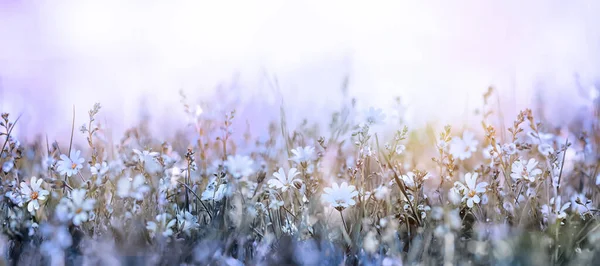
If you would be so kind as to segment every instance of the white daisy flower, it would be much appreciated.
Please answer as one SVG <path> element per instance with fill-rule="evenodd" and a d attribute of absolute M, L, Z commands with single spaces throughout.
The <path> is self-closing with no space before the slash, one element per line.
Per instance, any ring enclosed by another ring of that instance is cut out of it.
<path fill-rule="evenodd" d="M 63 218 L 67 218 L 67 220 L 72 220 L 74 225 L 78 226 L 87 221 L 90 217 L 90 212 L 94 210 L 95 199 L 86 198 L 87 191 L 84 189 L 76 189 L 72 190 L 69 198 L 62 198 L 59 205 L 63 205 L 67 211 L 66 216 L 63 216 Z"/>
<path fill-rule="evenodd" d="M 268 182 L 269 187 L 277 189 L 281 189 L 284 192 L 293 186 L 302 184 L 302 180 L 298 178 L 294 178 L 300 174 L 296 168 L 291 168 L 286 176 L 283 168 L 280 168 L 279 171 L 273 174 L 274 178 L 270 179 Z"/>
<path fill-rule="evenodd" d="M 332 183 L 332 187 L 328 187 L 324 188 L 324 192 L 325 192 L 322 196 L 322 200 L 328 203 L 333 207 L 340 211 L 348 207 L 356 204 L 354 198 L 359 194 L 356 190 L 355 186 L 351 185 L 350 186 L 344 181 L 340 186 L 336 182 Z"/>
<path fill-rule="evenodd" d="M 150 187 L 145 184 L 145 177 L 140 174 L 131 179 L 131 178 L 124 177 L 119 180 L 117 184 L 117 195 L 122 198 L 130 197 L 136 200 L 144 200 L 144 194 L 150 191 Z"/>
<path fill-rule="evenodd" d="M 21 192 L 23 203 L 27 205 L 27 210 L 32 214 L 39 209 L 41 203 L 45 202 L 49 193 L 48 191 L 41 188 L 42 182 L 43 184 L 43 179 L 38 179 L 35 177 L 31 177 L 29 186 L 27 183 L 23 182 L 20 183 L 21 188 L 20 192 Z"/>
<path fill-rule="evenodd" d="M 239 179 L 251 175 L 254 171 L 252 167 L 254 163 L 252 159 L 248 156 L 242 156 L 238 155 L 232 156 L 230 154 L 224 164 L 228 171 L 234 178 Z"/>
<path fill-rule="evenodd" d="M 478 173 L 466 173 L 464 176 L 465 184 L 458 181 L 454 183 L 461 191 L 463 195 L 462 201 L 466 200 L 468 208 L 472 208 L 476 204 L 480 203 L 481 199 L 478 194 L 484 193 L 488 184 L 485 182 L 477 183 Z"/>
<path fill-rule="evenodd" d="M 155 221 L 148 221 L 146 227 L 151 237 L 154 238 L 156 234 L 160 234 L 164 237 L 168 237 L 174 234 L 172 229 L 176 224 L 176 219 L 170 219 L 171 217 L 168 213 L 164 213 L 156 216 Z"/>
<path fill-rule="evenodd" d="M 60 175 L 66 175 L 70 177 L 76 174 L 83 168 L 83 164 L 85 160 L 84 158 L 80 158 L 81 151 L 77 150 L 77 151 L 72 150 L 69 157 L 63 154 L 60 157 L 60 159 L 57 164 L 57 170 Z"/>
<path fill-rule="evenodd" d="M 450 145 L 450 153 L 456 158 L 460 160 L 464 160 L 470 158 L 473 152 L 477 150 L 478 141 L 475 138 L 474 134 L 470 132 L 466 131 L 463 134 L 462 138 L 457 138 L 459 137 L 452 138 Z"/>
<path fill-rule="evenodd" d="M 511 177 L 516 180 L 520 179 L 525 180 L 532 182 L 535 182 L 537 177 L 542 174 L 542 170 L 536 168 L 538 162 L 533 158 L 525 163 L 522 159 L 517 160 L 512 164 L 511 169 Z"/>
<path fill-rule="evenodd" d="M 290 151 L 295 155 L 289 160 L 291 160 L 299 164 L 309 162 L 313 160 L 314 156 L 315 148 L 311 146 L 307 146 L 303 147 L 299 147 Z"/>

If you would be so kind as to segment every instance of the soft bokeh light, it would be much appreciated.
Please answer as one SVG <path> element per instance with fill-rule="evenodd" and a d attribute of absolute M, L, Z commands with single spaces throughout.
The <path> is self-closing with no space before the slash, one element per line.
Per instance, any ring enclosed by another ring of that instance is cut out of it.
<path fill-rule="evenodd" d="M 599 30 L 595 27 L 600 3 L 593 1 L 527 1 L 482 2 L 478 1 L 375 1 L 367 4 L 356 1 L 103 1 L 3 1 L 0 5 L 0 104 L 3 111 L 26 114 L 20 132 L 47 132 L 54 138 L 70 130 L 71 108 L 75 106 L 81 120 L 94 102 L 102 102 L 106 121 L 118 131 L 139 118 L 139 107 L 146 106 L 157 120 L 163 122 L 175 120 L 174 115 L 181 112 L 178 90 L 183 90 L 193 99 L 216 101 L 226 96 L 218 93 L 220 83 L 237 87 L 240 92 L 233 97 L 242 102 L 263 102 L 266 110 L 242 112 L 245 117 L 256 120 L 277 118 L 280 101 L 286 102 L 288 115 L 297 120 L 303 116 L 317 117 L 338 107 L 343 77 L 349 75 L 349 95 L 357 98 L 362 109 L 369 106 L 390 107 L 392 96 L 402 96 L 409 107 L 407 115 L 412 122 L 439 120 L 471 123 L 469 116 L 463 116 L 481 105 L 481 95 L 488 85 L 494 85 L 501 91 L 503 108 L 509 118 L 520 108 L 531 104 L 536 90 L 540 90 L 547 109 L 562 123 L 577 115 L 581 106 L 588 104 L 587 93 L 599 76 L 598 66 Z M 279 87 L 273 88 L 273 77 L 277 77 Z"/>

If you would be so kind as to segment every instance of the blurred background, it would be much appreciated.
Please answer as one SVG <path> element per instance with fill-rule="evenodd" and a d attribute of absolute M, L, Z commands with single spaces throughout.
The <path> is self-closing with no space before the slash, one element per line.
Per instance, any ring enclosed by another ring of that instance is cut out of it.
<path fill-rule="evenodd" d="M 249 1 L 69 0 L 0 0 L 0 111 L 24 115 L 17 130 L 21 138 L 27 139 L 38 133 L 47 133 L 50 139 L 63 139 L 70 134 L 72 109 L 75 105 L 77 127 L 86 122 L 87 112 L 96 101 L 104 105 L 100 117 L 117 135 L 145 114 L 151 117 L 155 129 L 185 124 L 179 91 L 185 91 L 190 103 L 208 102 L 236 108 L 241 119 L 251 127 L 264 128 L 266 122 L 279 117 L 279 106 L 283 103 L 290 120 L 298 122 L 303 118 L 322 120 L 342 103 L 343 85 L 347 79 L 346 96 L 356 98 L 359 110 L 373 106 L 389 110 L 396 96 L 401 96 L 407 110 L 401 114 L 412 125 L 421 125 L 429 121 L 469 124 L 479 123 L 480 118 L 472 114 L 482 103 L 481 96 L 489 85 L 494 85 L 501 96 L 496 99 L 509 122 L 519 109 L 536 104 L 558 124 L 567 123 L 578 116 L 585 116 L 597 94 L 595 87 L 600 80 L 600 39 L 599 18 L 600 2 L 591 0 L 573 1 L 368 1 L 296 1 L 262 0 Z"/>

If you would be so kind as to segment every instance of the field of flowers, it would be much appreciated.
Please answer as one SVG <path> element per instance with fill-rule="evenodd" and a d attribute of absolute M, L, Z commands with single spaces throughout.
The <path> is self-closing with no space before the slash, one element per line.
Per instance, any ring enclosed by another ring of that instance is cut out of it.
<path fill-rule="evenodd" d="M 88 123 L 79 127 L 74 124 L 71 139 L 83 139 L 87 145 L 55 142 L 42 137 L 31 143 L 22 143 L 10 132 L 19 125 L 18 115 L 4 113 L 0 122 L 2 198 L 0 205 L 2 265 L 376 265 L 586 265 L 600 261 L 600 227 L 598 201 L 600 139 L 598 113 L 596 109 L 584 120 L 556 127 L 529 109 L 521 111 L 510 125 L 494 122 L 502 114 L 491 105 L 495 92 L 491 89 L 481 99 L 480 126 L 447 125 L 412 128 L 401 121 L 383 126 L 392 117 L 376 107 L 360 110 L 351 102 L 331 116 L 327 127 L 312 126 L 311 120 L 297 126 L 286 122 L 285 108 L 279 110 L 281 119 L 270 124 L 267 136 L 255 136 L 250 132 L 233 132 L 232 125 L 238 123 L 234 109 L 215 117 L 204 114 L 210 105 L 196 106 L 183 97 L 182 106 L 186 111 L 190 122 L 188 128 L 172 129 L 172 139 L 155 139 L 144 122 L 133 126 L 119 139 L 107 138 L 104 126 L 95 119 L 102 110 L 99 103 L 90 109 Z"/>

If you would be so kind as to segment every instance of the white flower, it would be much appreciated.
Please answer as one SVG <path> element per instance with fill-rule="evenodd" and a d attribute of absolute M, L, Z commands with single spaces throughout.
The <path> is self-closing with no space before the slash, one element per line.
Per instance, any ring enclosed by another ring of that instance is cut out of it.
<path fill-rule="evenodd" d="M 484 148 L 482 152 L 485 159 L 493 159 L 497 158 L 499 154 L 495 151 L 493 146 L 491 145 L 489 145 L 485 148 Z M 496 145 L 496 149 L 499 153 L 500 152 L 503 150 L 498 146 L 500 145 Z"/>
<path fill-rule="evenodd" d="M 41 245 L 40 249 L 44 255 L 50 257 L 50 261 L 49 265 L 65 265 L 65 254 L 64 250 L 72 245 L 72 237 L 67 227 L 63 225 L 54 225 L 46 223 L 41 226 L 41 230 L 44 240 Z"/>
<path fill-rule="evenodd" d="M 402 154 L 406 149 L 407 148 L 403 145 L 397 145 L 395 152 L 398 155 Z"/>
<path fill-rule="evenodd" d="M 4 173 L 8 173 L 9 172 L 13 169 L 14 165 L 14 160 L 11 159 L 3 163 L 2 170 Z"/>
<path fill-rule="evenodd" d="M 512 214 L 514 210 L 514 207 L 512 203 L 508 201 L 506 201 L 503 203 L 503 207 L 508 213 Z"/>
<path fill-rule="evenodd" d="M 227 185 L 225 184 L 221 184 L 217 186 L 217 181 L 215 177 L 213 177 L 208 184 L 205 190 L 202 194 L 201 196 L 201 200 L 212 200 L 219 201 L 224 198 L 225 195 L 227 190 Z"/>
<path fill-rule="evenodd" d="M 511 171 L 511 177 L 516 180 L 521 179 L 526 180 L 531 182 L 535 182 L 536 178 L 541 174 L 542 174 L 542 170 L 536 168 L 538 162 L 532 158 L 525 164 L 522 159 L 517 160 L 512 164 Z"/>
<path fill-rule="evenodd" d="M 376 109 L 374 107 L 370 107 L 369 109 L 364 110 L 363 114 L 365 122 L 369 125 L 373 125 L 382 124 L 386 117 L 386 116 L 380 108 Z"/>
<path fill-rule="evenodd" d="M 407 172 L 407 174 L 406 175 L 402 175 L 401 178 L 403 181 L 406 187 L 411 188 L 411 189 L 415 188 L 415 183 L 414 178 L 415 176 L 413 172 Z"/>
<path fill-rule="evenodd" d="M 71 219 L 74 225 L 79 226 L 82 222 L 86 222 L 91 217 L 89 212 L 93 211 L 95 200 L 93 199 L 86 198 L 87 191 L 84 189 L 75 189 L 71 191 L 70 198 L 63 198 L 60 203 L 65 209 L 61 210 L 61 217 L 64 222 L 64 218 Z M 66 210 L 66 213 L 62 213 Z"/>
<path fill-rule="evenodd" d="M 477 147 L 478 141 L 473 137 L 475 137 L 473 133 L 466 131 L 463 134 L 462 138 L 457 138 L 459 137 L 452 138 L 450 145 L 450 153 L 456 158 L 460 160 L 464 160 L 470 158 L 473 152 L 477 151 Z"/>
<path fill-rule="evenodd" d="M 131 178 L 124 177 L 119 180 L 117 184 L 117 195 L 122 198 L 130 197 L 137 200 L 143 200 L 145 192 L 151 191 L 149 185 L 145 185 L 145 177 L 139 173 L 135 178 L 131 179 Z"/>
<path fill-rule="evenodd" d="M 22 190 L 20 191 L 22 196 L 23 202 L 27 204 L 27 210 L 32 214 L 39 209 L 41 203 L 42 203 L 46 200 L 46 196 L 50 193 L 42 188 L 41 189 L 42 182 L 43 184 L 43 179 L 38 179 L 35 177 L 31 177 L 30 181 L 30 185 L 22 181 L 20 185 Z"/>
<path fill-rule="evenodd" d="M 555 198 L 554 197 L 550 199 L 550 207 L 546 204 L 544 204 L 541 208 L 541 212 L 546 220 L 548 220 L 553 223 L 557 220 L 561 220 L 565 218 L 566 218 L 567 215 L 565 211 L 571 206 L 571 202 L 568 202 L 561 206 L 561 197 Z"/>
<path fill-rule="evenodd" d="M 142 151 L 135 149 L 133 149 L 133 152 L 138 155 L 138 160 L 142 163 L 149 161 L 153 161 L 159 154 L 158 152 L 153 152 L 146 150 Z"/>
<path fill-rule="evenodd" d="M 462 200 L 462 196 L 459 189 L 457 187 L 453 187 L 449 189 L 448 194 L 448 198 L 451 203 L 457 205 L 455 204 L 459 204 Z"/>
<path fill-rule="evenodd" d="M 19 193 L 13 191 L 9 191 L 5 193 L 5 197 L 9 198 L 13 204 L 18 205 L 16 206 L 22 207 L 23 203 L 23 196 Z"/>
<path fill-rule="evenodd" d="M 184 210 L 181 210 L 177 215 L 177 226 L 179 230 L 180 231 L 185 233 L 189 235 L 191 232 L 191 230 L 195 230 L 195 229 L 199 228 L 200 225 L 198 223 L 197 217 L 191 214 L 191 213 Z"/>
<path fill-rule="evenodd" d="M 168 214 L 164 213 L 156 216 L 155 221 L 151 221 L 147 222 L 147 228 L 152 238 L 157 234 L 161 234 L 164 237 L 168 237 L 174 234 L 172 229 L 176 223 L 176 219 L 168 220 L 172 217 Z"/>
<path fill-rule="evenodd" d="M 505 155 L 510 155 L 508 156 L 515 154 L 517 151 L 516 145 L 513 143 L 503 144 L 502 151 L 503 151 Z"/>
<path fill-rule="evenodd" d="M 478 173 L 466 173 L 464 177 L 466 183 L 464 184 L 458 181 L 454 183 L 461 191 L 463 195 L 462 201 L 467 201 L 467 207 L 472 208 L 476 204 L 480 203 L 481 200 L 478 194 L 486 192 L 487 182 L 482 182 L 477 184 Z"/>
<path fill-rule="evenodd" d="M 224 164 L 228 171 L 234 178 L 239 179 L 251 175 L 253 172 L 252 166 L 254 162 L 252 160 L 249 156 L 242 156 L 238 155 L 232 156 L 230 154 Z"/>
<path fill-rule="evenodd" d="M 152 152 L 147 150 L 142 151 L 136 150 L 138 149 L 133 149 L 134 153 L 137 154 L 137 155 L 139 162 L 143 164 L 144 168 L 145 171 L 149 173 L 157 173 L 160 169 L 161 171 L 161 166 L 158 161 L 156 157 L 158 157 L 160 153 L 156 152 Z"/>
<path fill-rule="evenodd" d="M 538 145 L 538 151 L 544 156 L 548 156 L 554 153 L 555 151 L 553 147 L 551 145 L 547 144 L 542 144 Z"/>
<path fill-rule="evenodd" d="M 290 160 L 300 164 L 300 163 L 304 163 L 312 161 L 314 157 L 315 148 L 311 146 L 307 146 L 303 147 L 299 147 L 290 151 L 295 155 Z"/>
<path fill-rule="evenodd" d="M 280 168 L 279 171 L 273 174 L 274 178 L 273 178 L 268 181 L 269 187 L 273 188 L 280 189 L 284 192 L 288 189 L 297 184 L 302 184 L 302 180 L 298 178 L 294 178 L 300 174 L 296 168 L 291 168 L 286 176 L 283 168 Z"/>
<path fill-rule="evenodd" d="M 373 194 L 376 199 L 378 200 L 382 200 L 390 193 L 390 189 L 386 186 L 384 185 L 382 185 L 375 189 L 375 190 Z"/>
<path fill-rule="evenodd" d="M 97 176 L 99 179 L 103 177 L 110 169 L 108 166 L 107 162 L 103 162 L 100 164 L 101 163 L 96 163 L 95 165 L 90 167 L 91 174 Z"/>
<path fill-rule="evenodd" d="M 350 206 L 352 206 L 356 203 L 354 199 L 352 199 L 358 195 L 355 186 L 349 185 L 344 181 L 340 186 L 336 182 L 332 183 L 332 187 L 328 187 L 324 188 L 324 194 L 322 195 L 322 199 L 327 202 L 333 207 L 340 211 Z"/>
<path fill-rule="evenodd" d="M 583 214 L 587 213 L 592 209 L 594 208 L 590 199 L 589 201 L 584 194 L 576 194 L 571 197 L 571 206 L 573 211 L 579 214 Z"/>
<path fill-rule="evenodd" d="M 81 151 L 77 150 L 77 151 L 72 150 L 69 157 L 63 154 L 60 157 L 60 159 L 57 164 L 57 170 L 60 175 L 66 175 L 70 177 L 75 174 L 76 174 L 83 168 L 83 164 L 85 160 L 84 158 L 80 158 Z"/>

